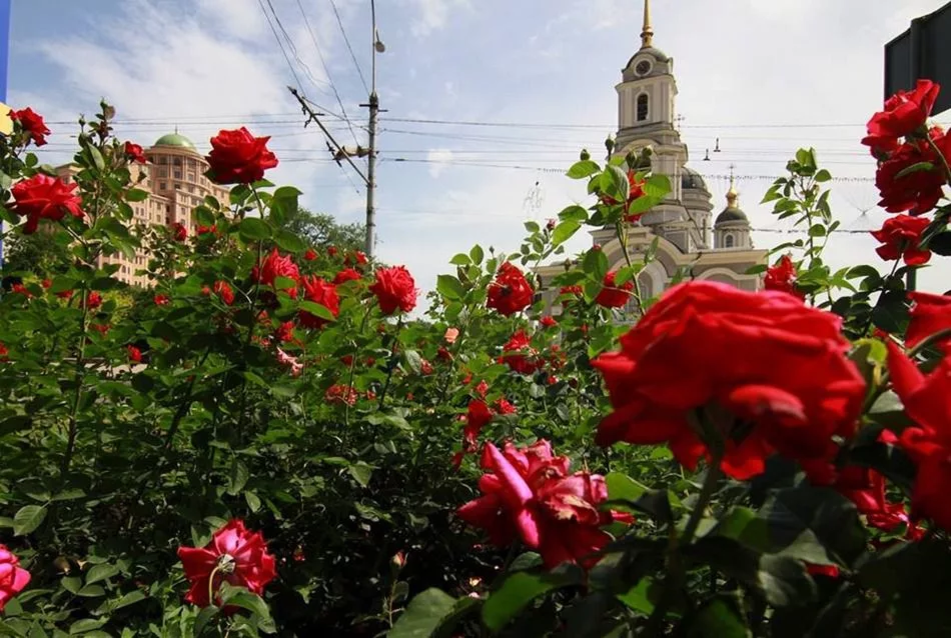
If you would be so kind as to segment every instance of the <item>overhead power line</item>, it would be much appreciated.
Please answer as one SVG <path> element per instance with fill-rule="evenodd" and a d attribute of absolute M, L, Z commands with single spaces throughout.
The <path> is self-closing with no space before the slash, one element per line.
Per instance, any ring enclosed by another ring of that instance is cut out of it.
<path fill-rule="evenodd" d="M 355 55 L 338 9 L 335 0 L 330 0 L 331 5 L 338 25 L 351 58 L 356 68 L 367 95 L 371 92 L 360 65 Z"/>

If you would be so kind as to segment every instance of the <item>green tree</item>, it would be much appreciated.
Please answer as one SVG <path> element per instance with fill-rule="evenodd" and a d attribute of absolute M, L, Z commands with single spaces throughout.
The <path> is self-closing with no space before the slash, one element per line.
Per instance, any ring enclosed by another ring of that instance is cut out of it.
<path fill-rule="evenodd" d="M 285 227 L 294 233 L 307 239 L 316 248 L 326 247 L 332 245 L 343 251 L 363 249 L 365 244 L 365 225 L 360 223 L 339 224 L 332 215 L 324 213 L 315 213 L 301 206 L 285 223 Z"/>
<path fill-rule="evenodd" d="M 19 233 L 11 233 L 4 239 L 4 255 L 3 270 L 5 274 L 17 272 L 32 272 L 39 276 L 43 276 L 63 270 L 64 266 L 69 260 L 69 248 L 52 232 L 37 232 L 30 235 L 26 235 Z"/>

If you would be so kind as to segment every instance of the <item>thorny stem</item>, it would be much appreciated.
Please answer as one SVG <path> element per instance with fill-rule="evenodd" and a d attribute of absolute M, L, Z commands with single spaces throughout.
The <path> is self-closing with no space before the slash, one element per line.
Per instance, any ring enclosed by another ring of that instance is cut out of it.
<path fill-rule="evenodd" d="M 619 241 L 627 266 L 633 269 L 633 264 L 628 249 L 627 237 L 620 221 L 615 224 L 616 235 Z M 643 317 L 645 310 L 640 292 L 638 277 L 634 274 L 631 279 L 633 286 L 632 295 L 637 303 L 639 314 Z"/>
<path fill-rule="evenodd" d="M 259 315 L 256 311 L 257 303 L 260 292 L 260 277 L 257 277 L 250 301 L 251 319 L 247 338 L 245 342 L 245 351 L 246 353 L 252 342 Z M 237 426 L 238 439 L 243 440 L 243 427 L 246 420 L 246 412 L 248 392 L 246 378 L 242 386 L 241 404 L 239 410 L 239 418 Z M 264 206 L 256 189 L 252 184 L 251 191 L 257 202 L 260 215 L 264 218 Z M 259 241 L 257 245 L 257 258 L 256 263 L 260 269 L 263 255 L 263 244 Z M 247 355 L 242 357 L 241 369 L 243 373 L 247 368 Z"/>

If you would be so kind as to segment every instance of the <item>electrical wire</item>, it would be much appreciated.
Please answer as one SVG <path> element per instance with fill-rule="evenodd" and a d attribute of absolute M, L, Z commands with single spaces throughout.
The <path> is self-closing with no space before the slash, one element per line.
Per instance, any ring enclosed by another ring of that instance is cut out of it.
<path fill-rule="evenodd" d="M 313 43 L 325 72 L 330 86 L 340 108 L 343 117 L 347 123 L 348 128 L 355 145 L 359 147 L 359 143 L 341 97 L 331 75 L 330 71 L 315 33 L 312 28 L 306 13 L 300 0 L 295 1 L 303 18 L 304 23 Z"/>
<path fill-rule="evenodd" d="M 324 91 L 320 84 L 328 84 L 328 82 L 316 79 L 309 67 L 301 58 L 293 39 L 283 25 L 273 5 L 272 0 L 266 0 L 267 4 L 270 9 L 275 21 L 284 37 L 294 57 L 298 64 L 304 71 L 307 76 L 319 91 Z"/>
<path fill-rule="evenodd" d="M 273 25 L 262 0 L 258 0 L 258 3 L 265 18 L 277 42 L 290 71 L 295 81 L 295 85 L 302 90 L 302 83 L 287 53 L 274 25 Z"/>
<path fill-rule="evenodd" d="M 370 89 L 359 63 L 355 55 L 347 34 L 341 17 L 336 4 L 335 0 L 329 0 L 336 18 L 337 23 L 342 34 L 347 48 L 349 52 L 365 90 L 368 95 L 370 94 Z"/>

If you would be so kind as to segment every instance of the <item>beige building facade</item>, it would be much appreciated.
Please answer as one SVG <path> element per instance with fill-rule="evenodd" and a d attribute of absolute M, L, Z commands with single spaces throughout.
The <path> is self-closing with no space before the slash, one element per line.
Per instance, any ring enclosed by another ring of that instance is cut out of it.
<path fill-rule="evenodd" d="M 195 234 L 197 226 L 191 211 L 202 202 L 205 196 L 211 195 L 227 206 L 229 189 L 214 183 L 204 175 L 210 167 L 205 159 L 188 138 L 177 133 L 171 133 L 161 137 L 144 153 L 148 161 L 144 164 L 133 163 L 130 168 L 134 182 L 144 173 L 145 177 L 137 186 L 149 195 L 141 202 L 130 203 L 134 213 L 132 224 L 170 226 L 179 222 L 188 229 L 189 237 Z M 151 256 L 144 245 L 132 259 L 120 254 L 100 258 L 99 266 L 114 264 L 120 267 L 114 276 L 127 284 L 144 287 L 152 285 L 148 278 L 135 272 L 145 269 Z M 56 168 L 61 177 L 69 183 L 76 169 L 71 164 Z"/>
<path fill-rule="evenodd" d="M 762 286 L 762 276 L 746 274 L 750 267 L 767 262 L 767 251 L 754 249 L 749 220 L 739 205 L 739 196 L 732 181 L 725 205 L 715 217 L 712 197 L 701 174 L 687 166 L 689 154 L 676 127 L 676 102 L 677 90 L 673 59 L 654 46 L 649 0 L 644 0 L 644 17 L 640 49 L 630 58 L 622 72 L 622 80 L 616 87 L 618 98 L 618 128 L 613 156 L 622 156 L 651 147 L 651 172 L 669 177 L 672 190 L 664 200 L 641 217 L 639 222 L 627 226 L 628 250 L 633 262 L 640 261 L 653 242 L 657 241 L 656 257 L 639 275 L 638 282 L 642 297 L 646 299 L 661 294 L 678 274 L 686 279 L 719 281 L 745 290 L 756 291 Z M 611 270 L 616 270 L 627 263 L 613 228 L 591 232 L 594 243 L 600 245 L 608 258 Z M 564 270 L 563 264 L 552 264 L 535 270 L 545 285 Z M 557 290 L 547 292 L 554 299 Z"/>

